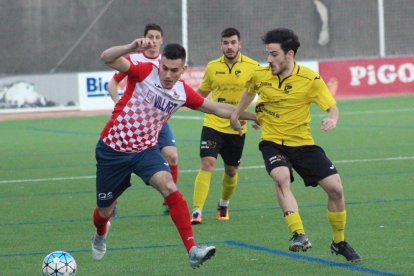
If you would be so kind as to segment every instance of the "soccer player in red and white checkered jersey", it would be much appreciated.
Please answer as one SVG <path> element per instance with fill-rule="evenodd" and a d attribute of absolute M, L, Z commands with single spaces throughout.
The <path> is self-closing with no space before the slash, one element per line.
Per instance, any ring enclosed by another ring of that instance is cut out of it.
<path fill-rule="evenodd" d="M 141 52 L 135 53 L 131 53 L 125 57 L 134 63 L 139 62 L 150 62 L 158 67 L 161 58 L 160 49 L 163 43 L 163 30 L 158 24 L 147 24 L 144 29 L 144 37 L 151 39 L 154 42 L 152 47 Z M 177 183 L 178 177 L 178 154 L 174 136 L 167 122 L 160 131 L 158 139 L 158 145 L 162 154 L 168 163 L 174 182 Z M 122 72 L 117 72 L 109 82 L 108 87 L 108 91 L 115 104 L 119 99 L 118 92 L 122 85 L 118 85 L 126 76 L 126 74 Z M 162 206 L 164 214 L 168 214 L 168 208 L 164 202 Z M 117 213 L 115 207 L 114 212 L 115 217 Z"/>
<path fill-rule="evenodd" d="M 179 79 L 186 68 L 185 62 L 186 56 L 185 48 L 178 44 L 169 44 L 164 48 L 159 68 L 151 63 L 140 63 L 134 64 L 122 56 L 130 53 L 144 50 L 152 47 L 153 43 L 149 38 L 139 38 L 129 44 L 113 47 L 106 50 L 101 54 L 101 59 L 109 66 L 128 75 L 126 89 L 123 97 L 117 102 L 111 117 L 108 121 L 102 132 L 96 148 L 97 172 L 96 177 L 96 188 L 97 206 L 94 211 L 93 220 L 96 227 L 96 232 L 93 238 L 92 247 L 93 259 L 101 260 L 106 252 L 106 239 L 109 223 L 116 200 L 130 185 L 130 178 L 132 173 L 136 174 L 147 184 L 152 186 L 160 192 L 168 206 L 170 215 L 181 237 L 183 243 L 189 255 L 190 264 L 193 268 L 198 266 L 215 254 L 215 246 L 205 246 L 201 247 L 195 245 L 188 207 L 172 178 L 168 165 L 156 147 L 158 134 L 164 124 L 180 107 L 184 106 L 207 113 L 211 113 L 224 118 L 229 118 L 235 107 L 229 104 L 215 102 L 203 98 L 189 86 Z M 256 120 L 255 114 L 248 112 L 243 112 L 241 120 Z"/>

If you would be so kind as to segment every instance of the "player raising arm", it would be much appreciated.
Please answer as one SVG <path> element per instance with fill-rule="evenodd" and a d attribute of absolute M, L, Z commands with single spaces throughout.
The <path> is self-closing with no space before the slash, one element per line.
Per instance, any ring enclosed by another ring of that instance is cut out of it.
<path fill-rule="evenodd" d="M 97 170 L 96 175 L 96 194 L 97 206 L 94 211 L 93 220 L 96 230 L 92 243 L 92 255 L 94 259 L 99 260 L 103 258 L 106 252 L 106 242 L 109 222 L 117 199 L 130 185 L 131 173 L 136 174 L 147 184 L 159 191 L 169 209 L 170 216 L 177 229 L 188 254 L 191 267 L 198 267 L 214 255 L 216 250 L 214 246 L 196 246 L 195 244 L 188 206 L 174 182 L 167 163 L 156 146 L 159 132 L 167 120 L 182 106 L 214 114 L 218 116 L 229 118 L 234 109 L 232 105 L 213 102 L 203 98 L 184 82 L 179 79 L 186 68 L 185 64 L 186 54 L 185 50 L 180 44 L 169 44 L 164 47 L 159 68 L 151 63 L 132 63 L 122 56 L 130 53 L 144 50 L 152 46 L 152 41 L 147 38 L 139 38 L 129 44 L 112 47 L 104 51 L 101 55 L 101 59 L 109 66 L 114 69 L 127 74 L 127 84 L 124 95 L 116 104 L 110 118 L 101 133 L 96 149 Z M 246 112 L 241 115 L 242 119 L 255 120 L 255 114 Z"/>
<path fill-rule="evenodd" d="M 154 24 L 147 24 L 144 29 L 144 36 L 152 41 L 152 47 L 140 52 L 135 52 L 126 56 L 129 60 L 135 63 L 138 62 L 150 62 L 158 67 L 161 57 L 160 49 L 164 41 L 163 31 L 160 25 Z M 165 123 L 160 132 L 158 138 L 158 146 L 160 149 L 162 154 L 167 161 L 174 181 L 177 185 L 178 175 L 178 154 L 174 136 L 172 131 L 168 123 Z M 126 77 L 126 74 L 122 72 L 116 72 L 109 82 L 108 87 L 108 91 L 115 104 L 119 99 L 118 92 L 119 88 L 118 84 Z M 163 214 L 168 214 L 168 208 L 164 202 L 163 205 Z M 116 214 L 117 208 L 114 208 L 114 217 Z"/>

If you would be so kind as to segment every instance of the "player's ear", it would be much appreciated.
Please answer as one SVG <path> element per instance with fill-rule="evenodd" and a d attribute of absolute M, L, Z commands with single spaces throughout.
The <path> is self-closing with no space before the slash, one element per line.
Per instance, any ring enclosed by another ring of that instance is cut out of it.
<path fill-rule="evenodd" d="M 186 64 L 183 66 L 183 70 L 181 74 L 182 74 L 187 70 L 188 66 Z"/>

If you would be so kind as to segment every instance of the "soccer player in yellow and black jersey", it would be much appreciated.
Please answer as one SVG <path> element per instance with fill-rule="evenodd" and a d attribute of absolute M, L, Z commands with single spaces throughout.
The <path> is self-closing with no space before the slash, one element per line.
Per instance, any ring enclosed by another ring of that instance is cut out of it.
<path fill-rule="evenodd" d="M 210 183 L 212 174 L 215 168 L 218 154 L 220 154 L 224 162 L 225 169 L 222 180 L 222 184 L 221 197 L 218 204 L 218 220 L 228 220 L 229 216 L 228 209 L 229 201 L 236 189 L 238 177 L 238 169 L 244 145 L 246 129 L 246 124 L 242 128 L 242 136 L 238 135 L 238 132 L 232 129 L 229 119 L 224 119 L 211 114 L 206 114 L 201 135 L 200 150 L 201 166 L 195 181 L 193 203 L 192 224 L 201 224 L 202 211 L 209 191 Z M 236 106 L 244 90 L 245 84 L 250 77 L 251 73 L 259 66 L 258 62 L 244 55 L 240 52 L 241 46 L 240 34 L 238 30 L 234 28 L 227 28 L 221 32 L 221 49 L 224 55 L 208 63 L 206 69 L 202 82 L 199 87 L 198 91 L 202 96 L 207 97 L 211 92 L 211 100 L 231 104 Z"/>
<path fill-rule="evenodd" d="M 305 233 L 303 224 L 298 211 L 298 204 L 291 190 L 291 185 L 293 181 L 292 168 L 304 179 L 305 186 L 320 186 L 327 194 L 328 199 L 327 208 L 327 214 L 332 230 L 332 242 L 330 248 L 332 253 L 343 255 L 350 262 L 360 262 L 361 256 L 345 241 L 344 232 L 346 221 L 346 214 L 343 188 L 340 177 L 335 167 L 326 155 L 323 149 L 315 144 L 310 129 L 310 105 L 314 103 L 327 112 L 327 117 L 322 120 L 321 130 L 328 131 L 335 129 L 339 116 L 339 111 L 335 100 L 329 91 L 325 83 L 317 73 L 296 63 L 294 58 L 300 43 L 296 34 L 290 29 L 281 28 L 268 31 L 262 39 L 266 48 L 268 66 L 256 70 L 247 84 L 236 110 L 231 117 L 232 127 L 242 133 L 242 127 L 238 119 L 238 114 L 248 106 L 257 94 L 256 113 L 258 122 L 262 129 L 262 140 L 259 145 L 267 171 L 275 183 L 277 198 L 284 215 L 284 219 L 293 235 L 289 249 L 294 252 L 305 251 L 311 247 L 311 243 Z"/>

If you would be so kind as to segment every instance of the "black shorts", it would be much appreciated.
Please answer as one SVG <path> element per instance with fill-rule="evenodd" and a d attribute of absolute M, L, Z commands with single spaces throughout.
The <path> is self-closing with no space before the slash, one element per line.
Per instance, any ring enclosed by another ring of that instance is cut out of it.
<path fill-rule="evenodd" d="M 200 148 L 200 158 L 209 156 L 213 157 L 217 159 L 218 154 L 220 154 L 225 164 L 232 166 L 239 166 L 243 150 L 245 139 L 245 133 L 241 136 L 238 134 L 229 134 L 220 132 L 208 127 L 203 126 L 201 135 Z"/>
<path fill-rule="evenodd" d="M 304 181 L 305 186 L 311 186 L 316 187 L 319 181 L 331 175 L 338 173 L 335 167 L 326 155 L 324 151 L 321 147 L 314 145 L 294 147 L 284 146 L 268 141 L 262 141 L 259 145 L 259 149 L 262 153 L 267 172 L 270 173 L 275 167 L 285 166 L 289 168 L 291 176 L 292 183 L 294 180 L 292 172 L 292 168 L 299 174 Z"/>

